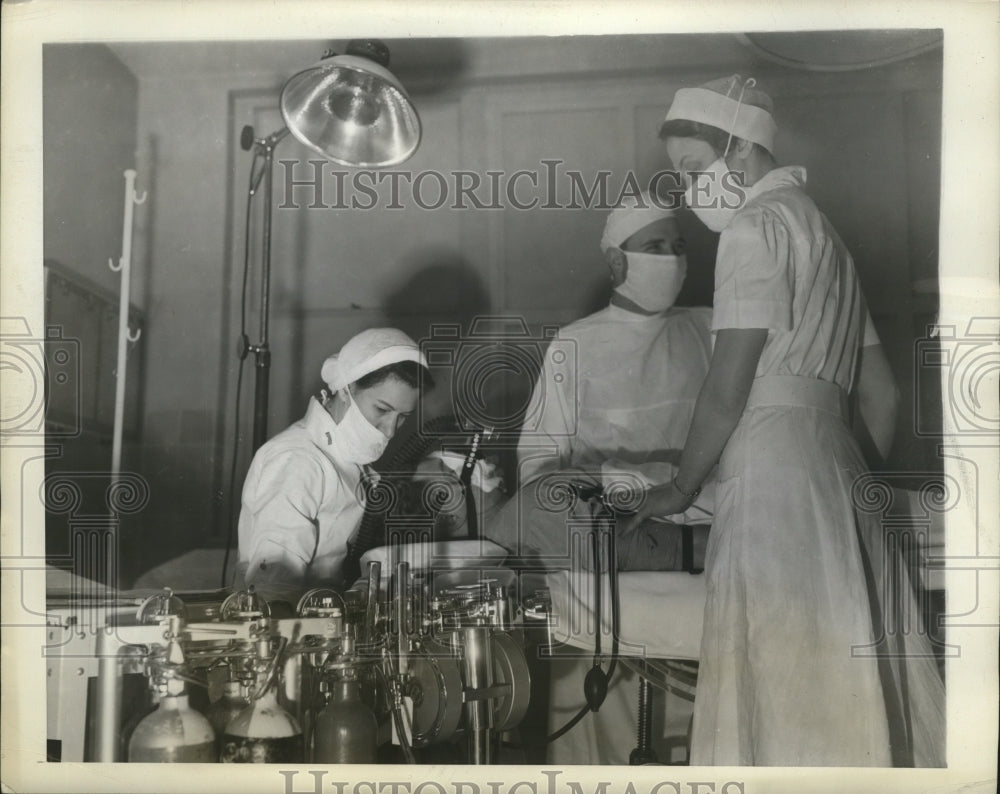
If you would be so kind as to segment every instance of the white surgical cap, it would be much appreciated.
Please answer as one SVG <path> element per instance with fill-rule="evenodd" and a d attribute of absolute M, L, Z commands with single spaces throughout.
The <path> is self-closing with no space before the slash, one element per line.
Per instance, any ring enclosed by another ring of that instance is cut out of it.
<path fill-rule="evenodd" d="M 714 80 L 695 88 L 678 89 L 664 121 L 680 119 L 707 124 L 759 145 L 772 153 L 777 127 L 772 115 L 773 104 L 767 93 L 747 85 L 738 75 Z"/>
<path fill-rule="evenodd" d="M 629 194 L 623 197 L 618 207 L 610 212 L 606 222 L 600 244 L 602 252 L 606 252 L 609 248 L 619 247 L 630 237 L 645 226 L 663 218 L 673 217 L 674 212 L 663 205 L 662 201 L 652 196 L 646 190 L 637 196 Z"/>
<path fill-rule="evenodd" d="M 427 368 L 427 360 L 414 341 L 406 334 L 399 330 L 391 328 L 376 328 L 363 331 L 352 338 L 343 346 L 340 352 L 327 358 L 322 365 L 321 378 L 333 392 L 347 386 L 360 378 L 385 366 L 410 360 Z"/>

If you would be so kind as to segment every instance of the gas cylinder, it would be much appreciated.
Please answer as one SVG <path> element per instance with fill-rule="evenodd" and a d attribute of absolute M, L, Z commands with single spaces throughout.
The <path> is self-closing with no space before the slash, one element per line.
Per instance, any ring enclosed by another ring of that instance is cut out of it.
<path fill-rule="evenodd" d="M 243 694 L 243 687 L 239 681 L 231 680 L 225 682 L 223 693 L 209 708 L 205 714 L 216 733 L 218 749 L 221 753 L 223 735 L 226 727 L 232 719 L 249 706 L 248 698 Z"/>
<path fill-rule="evenodd" d="M 129 702 L 132 707 L 128 709 L 130 716 L 123 725 L 121 732 L 121 751 L 120 758 L 128 758 L 128 745 L 135 730 L 141 721 L 155 712 L 159 706 L 160 700 L 158 693 L 150 690 L 143 678 L 143 694 L 136 698 L 136 703 Z M 123 682 L 128 681 L 128 677 L 123 677 Z"/>
<path fill-rule="evenodd" d="M 330 685 L 330 698 L 316 718 L 314 738 L 314 761 L 321 763 L 363 764 L 376 762 L 378 725 L 374 713 L 362 700 L 359 682 L 352 677 L 335 680 Z"/>
<path fill-rule="evenodd" d="M 129 742 L 128 756 L 129 762 L 213 762 L 217 760 L 215 733 L 206 717 L 189 707 L 187 694 L 162 696 L 156 711 L 145 717 L 136 727 Z"/>
<path fill-rule="evenodd" d="M 225 727 L 222 739 L 219 760 L 225 763 L 304 763 L 304 749 L 302 732 L 298 722 L 278 703 L 276 686 L 272 684 L 263 695 L 234 716 Z"/>

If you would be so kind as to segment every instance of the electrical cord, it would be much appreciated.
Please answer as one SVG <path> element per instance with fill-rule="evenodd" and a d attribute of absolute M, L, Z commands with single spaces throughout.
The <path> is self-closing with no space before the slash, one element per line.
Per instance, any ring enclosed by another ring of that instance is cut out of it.
<path fill-rule="evenodd" d="M 602 618 L 599 553 L 601 531 L 596 525 L 591 535 L 591 548 L 594 556 L 595 596 L 595 615 L 597 622 L 597 629 L 595 642 L 594 665 L 588 672 L 584 684 L 586 701 L 579 711 L 557 730 L 545 737 L 543 745 L 552 743 L 570 731 L 589 713 L 598 711 L 603 701 L 617 666 L 619 646 L 620 607 L 617 567 L 617 556 L 614 536 L 610 533 L 603 533 L 608 540 L 608 571 L 612 613 L 612 638 L 611 657 L 607 674 L 600 670 L 599 659 L 601 652 L 601 642 Z M 523 744 L 505 743 L 506 747 L 525 750 Z M 599 678 L 604 679 L 599 683 L 595 683 Z M 597 689 L 604 690 L 596 693 Z M 595 699 L 599 693 L 599 700 Z"/>
<path fill-rule="evenodd" d="M 229 513 L 227 517 L 227 530 L 226 547 L 220 577 L 220 588 L 228 587 L 226 574 L 233 542 L 234 529 L 237 521 L 235 480 L 238 463 L 241 395 L 247 347 L 246 322 L 246 311 L 250 250 L 250 233 L 252 202 L 258 180 L 254 172 L 259 159 L 259 154 L 255 147 L 251 164 L 247 197 L 245 221 L 243 269 L 240 308 L 240 342 L 234 413 L 234 439 L 229 481 Z"/>
<path fill-rule="evenodd" d="M 559 729 L 551 734 L 545 737 L 543 744 L 549 744 L 560 738 L 567 733 L 579 723 L 591 710 L 589 703 L 585 703 L 577 713 Z M 524 749 L 520 745 L 518 749 Z"/>
<path fill-rule="evenodd" d="M 593 556 L 596 632 L 593 665 L 585 678 L 584 687 L 587 704 L 591 711 L 597 712 L 606 697 L 611 677 L 617 664 L 618 654 L 619 609 L 617 579 L 617 563 L 614 537 L 611 533 L 601 530 L 599 521 L 602 516 L 598 511 L 597 519 L 591 535 L 591 543 Z M 612 619 L 612 641 L 611 660 L 607 674 L 601 668 L 601 634 L 603 630 L 603 599 L 600 557 L 602 539 L 606 539 L 609 586 L 611 593 Z"/>

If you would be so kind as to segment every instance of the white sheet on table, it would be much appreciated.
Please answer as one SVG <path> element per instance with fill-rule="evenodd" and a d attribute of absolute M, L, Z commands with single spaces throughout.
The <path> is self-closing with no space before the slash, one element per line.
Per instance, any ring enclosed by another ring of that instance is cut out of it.
<path fill-rule="evenodd" d="M 706 595 L 704 575 L 694 575 L 684 572 L 627 572 L 618 575 L 620 600 L 619 653 L 623 655 L 673 659 L 698 660 Z M 547 574 L 547 583 L 551 594 L 554 618 L 553 641 L 593 652 L 596 623 L 593 606 L 595 600 L 593 576 L 589 573 L 560 571 Z M 608 654 L 611 648 L 611 603 L 608 579 L 605 575 L 602 581 L 602 652 Z"/>
<path fill-rule="evenodd" d="M 366 569 L 368 562 L 375 561 L 381 563 L 383 576 L 387 574 L 395 564 L 404 561 L 409 564 L 411 572 L 433 570 L 454 570 L 464 568 L 474 568 L 486 565 L 495 566 L 501 564 L 508 554 L 505 549 L 487 539 L 476 539 L 450 540 L 427 542 L 420 542 L 377 547 L 367 550 L 361 557 L 362 570 Z"/>

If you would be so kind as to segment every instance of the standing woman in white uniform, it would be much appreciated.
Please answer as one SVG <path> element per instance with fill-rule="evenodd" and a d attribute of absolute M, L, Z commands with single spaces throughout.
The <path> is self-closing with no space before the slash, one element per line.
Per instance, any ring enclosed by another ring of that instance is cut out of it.
<path fill-rule="evenodd" d="M 708 592 L 690 758 L 692 765 L 943 766 L 944 692 L 929 643 L 921 632 L 885 637 L 887 613 L 886 572 L 901 563 L 886 552 L 879 517 L 859 511 L 852 502 L 852 486 L 867 470 L 847 421 L 847 396 L 854 386 L 862 419 L 883 456 L 891 444 L 898 391 L 870 320 L 851 257 L 833 227 L 804 191 L 805 169 L 777 166 L 772 156 L 775 128 L 770 97 L 735 76 L 677 92 L 660 133 L 670 160 L 687 185 L 686 202 L 710 229 L 721 232 L 716 267 L 712 331 L 717 339 L 675 480 L 650 490 L 641 510 L 624 528 L 648 515 L 677 513 L 688 505 L 717 461 L 716 513 L 707 554 Z M 901 571 L 901 599 L 913 599 L 905 571 Z"/>
<path fill-rule="evenodd" d="M 264 444 L 254 456 L 244 484 L 239 525 L 239 563 L 237 567 L 237 587 L 252 585 L 266 597 L 294 602 L 303 591 L 314 586 L 338 586 L 349 541 L 359 528 L 364 513 L 366 480 L 371 474 L 368 465 L 378 459 L 403 421 L 416 409 L 419 386 L 431 384 L 425 357 L 411 338 L 397 329 L 381 328 L 362 331 L 323 363 L 321 374 L 327 388 L 310 400 L 306 416 Z"/>

